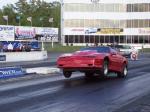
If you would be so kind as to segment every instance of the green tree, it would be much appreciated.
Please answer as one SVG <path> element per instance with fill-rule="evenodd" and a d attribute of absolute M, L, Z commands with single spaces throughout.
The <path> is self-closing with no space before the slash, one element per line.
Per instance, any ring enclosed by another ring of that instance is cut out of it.
<path fill-rule="evenodd" d="M 22 26 L 30 26 L 30 22 L 28 20 L 27 22 L 27 17 L 32 17 L 32 25 L 35 26 L 53 27 L 60 27 L 60 3 L 58 2 L 54 2 L 48 3 L 42 0 L 30 0 L 30 2 L 27 2 L 27 0 L 17 0 L 19 1 L 15 3 L 15 5 L 10 4 L 2 8 L 4 9 L 0 10 L 0 17 L 2 18 L 3 15 L 8 15 L 9 17 L 9 24 L 14 25 L 18 25 L 18 23 L 16 23 L 16 16 L 20 16 L 20 22 Z M 54 22 L 53 23 L 49 23 L 49 18 L 53 18 Z M 1 18 L 0 20 L 0 24 L 6 24 Z"/>
<path fill-rule="evenodd" d="M 0 10 L 0 24 L 3 24 L 3 21 L 2 16 L 3 18 L 3 13 L 1 9 Z"/>
<path fill-rule="evenodd" d="M 3 16 L 7 15 L 8 17 L 8 24 L 11 25 L 16 25 L 15 19 L 16 15 L 16 14 L 12 7 L 14 6 L 11 4 L 10 5 L 4 6 L 2 10 L 2 17 L 3 19 Z M 2 24 L 6 24 L 7 23 L 3 20 L 2 20 Z"/>

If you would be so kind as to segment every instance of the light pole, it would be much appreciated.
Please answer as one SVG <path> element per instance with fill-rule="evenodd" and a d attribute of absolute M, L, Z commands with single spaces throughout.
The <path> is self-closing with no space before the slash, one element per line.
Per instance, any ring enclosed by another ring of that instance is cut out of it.
<path fill-rule="evenodd" d="M 46 50 L 44 48 L 44 44 L 42 40 L 42 51 Z"/>
<path fill-rule="evenodd" d="M 53 18 L 49 18 L 49 21 L 52 25 L 51 29 L 52 28 L 53 31 L 53 25 L 54 19 Z M 53 49 L 54 44 L 53 43 L 53 36 L 49 37 L 51 38 L 51 46 Z"/>
<path fill-rule="evenodd" d="M 61 38 L 60 40 L 62 45 L 64 44 L 64 39 L 65 41 L 64 37 L 64 33 L 63 35 L 64 31 L 63 33 L 64 25 L 64 18 L 63 14 L 64 10 L 64 4 L 63 0 L 60 0 L 61 6 L 61 15 L 60 13 L 61 18 L 60 16 L 61 29 L 60 34 L 61 32 L 60 37 L 61 35 L 60 39 Z"/>
<path fill-rule="evenodd" d="M 93 4 L 93 12 L 95 15 L 97 4 L 98 4 L 100 0 L 91 0 L 91 1 Z M 97 38 L 96 34 L 96 32 L 93 36 L 93 39 L 92 39 L 95 46 L 97 42 L 96 41 L 96 36 Z M 97 29 L 96 27 L 96 23 L 95 25 L 96 21 L 95 23 L 96 19 L 94 15 L 93 17 L 93 27 Z M 92 37 L 91 36 L 91 38 L 92 38 Z"/>
<path fill-rule="evenodd" d="M 114 21 L 113 27 L 112 31 L 113 29 L 113 46 L 115 43 L 115 30 L 116 32 L 115 28 L 116 30 L 115 26 L 115 22 Z"/>

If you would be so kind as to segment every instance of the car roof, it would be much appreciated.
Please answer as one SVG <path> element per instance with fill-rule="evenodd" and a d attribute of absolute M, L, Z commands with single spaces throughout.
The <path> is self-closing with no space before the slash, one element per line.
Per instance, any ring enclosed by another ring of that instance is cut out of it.
<path fill-rule="evenodd" d="M 103 51 L 107 50 L 105 51 L 110 51 L 111 47 L 107 46 L 98 46 L 94 47 L 87 47 L 79 49 L 82 51 L 83 50 L 101 50 L 99 51 L 103 50 L 101 51 L 105 50 Z"/>
<path fill-rule="evenodd" d="M 100 46 L 92 47 L 94 46 L 90 47 L 84 47 L 87 48 L 112 48 L 109 46 Z"/>

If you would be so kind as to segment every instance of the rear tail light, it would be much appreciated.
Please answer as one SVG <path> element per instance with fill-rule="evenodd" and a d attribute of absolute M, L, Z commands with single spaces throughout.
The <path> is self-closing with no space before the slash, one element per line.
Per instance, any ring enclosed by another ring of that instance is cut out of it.
<path fill-rule="evenodd" d="M 99 59 L 95 59 L 94 64 L 96 65 L 100 65 L 101 64 L 101 60 Z"/>

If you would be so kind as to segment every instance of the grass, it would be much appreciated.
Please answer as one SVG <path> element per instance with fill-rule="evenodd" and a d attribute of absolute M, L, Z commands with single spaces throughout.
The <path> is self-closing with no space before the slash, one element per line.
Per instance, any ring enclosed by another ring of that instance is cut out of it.
<path fill-rule="evenodd" d="M 65 52 L 64 53 L 77 51 L 78 50 L 84 47 L 82 46 L 63 46 L 59 44 L 54 44 L 54 46 L 52 49 L 51 43 L 45 43 L 44 46 L 45 50 L 47 50 L 49 52 L 63 52 L 61 53 Z M 150 53 L 150 48 L 143 48 L 143 49 L 139 51 L 145 53 Z"/>
<path fill-rule="evenodd" d="M 150 48 L 144 48 L 140 50 L 141 52 L 146 53 L 150 53 Z"/>
<path fill-rule="evenodd" d="M 82 46 L 63 46 L 59 44 L 54 44 L 54 46 L 52 49 L 51 43 L 45 43 L 44 46 L 45 50 L 47 50 L 49 52 L 65 52 L 63 53 L 69 52 L 73 52 L 78 50 L 84 47 Z"/>

